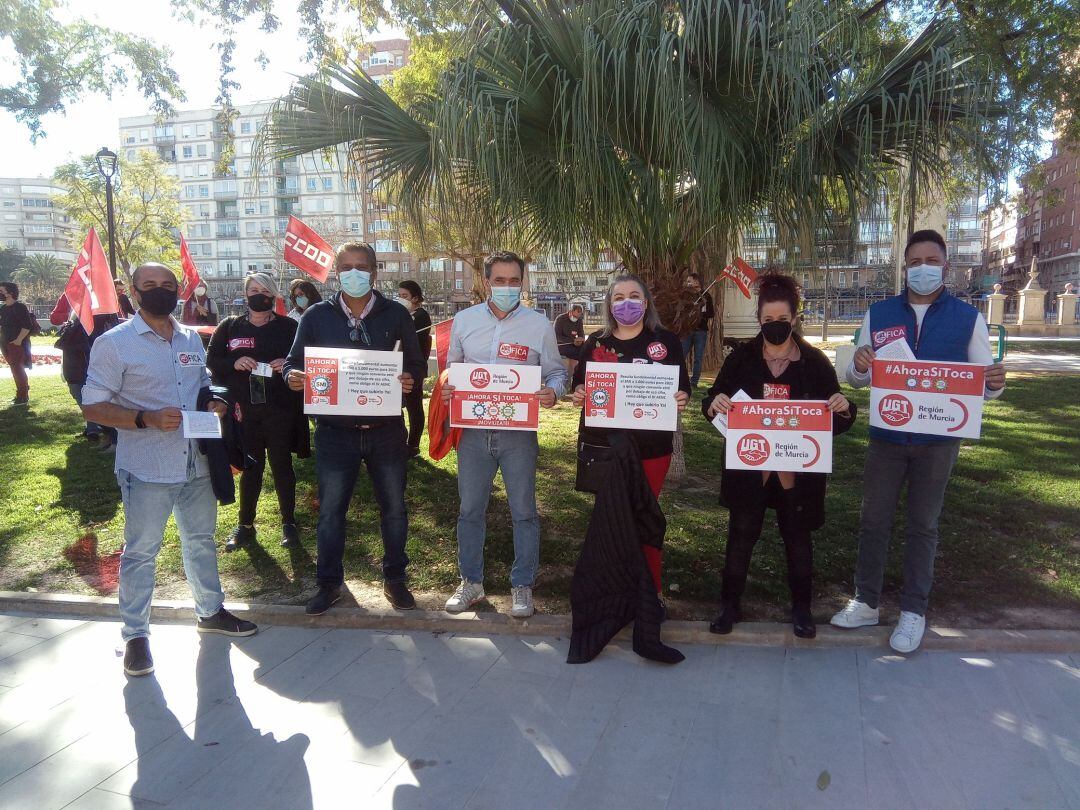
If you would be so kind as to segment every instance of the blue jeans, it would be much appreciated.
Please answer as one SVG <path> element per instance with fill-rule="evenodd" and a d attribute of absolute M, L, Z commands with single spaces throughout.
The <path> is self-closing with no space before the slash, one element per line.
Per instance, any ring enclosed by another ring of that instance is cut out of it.
<path fill-rule="evenodd" d="M 689 361 L 689 355 L 692 346 L 694 357 L 692 370 L 690 374 L 692 385 L 696 386 L 700 378 L 703 360 L 708 336 L 708 332 L 703 330 L 696 330 L 682 340 L 682 347 L 684 355 L 684 360 Z"/>
<path fill-rule="evenodd" d="M 539 552 L 539 523 L 535 493 L 538 441 L 536 432 L 475 429 L 464 429 L 457 449 L 460 507 L 457 529 L 459 568 L 462 579 L 474 583 L 483 583 L 483 555 L 486 536 L 486 512 L 496 471 L 501 470 L 513 522 L 514 562 L 511 572 L 512 587 L 533 586 L 537 571 Z"/>
<path fill-rule="evenodd" d="M 195 601 L 195 613 L 201 618 L 213 616 L 221 609 L 224 599 L 219 580 L 215 540 L 217 505 L 209 476 L 194 477 L 183 483 L 170 484 L 145 482 L 120 469 L 117 473 L 125 513 L 124 544 L 120 565 L 119 606 L 123 623 L 122 636 L 125 641 L 149 634 L 149 623 L 156 568 L 156 559 L 162 543 L 164 530 L 170 514 L 174 514 L 180 538 L 185 573 Z"/>
<path fill-rule="evenodd" d="M 366 464 L 381 517 L 381 531 L 384 553 L 382 565 L 384 581 L 405 581 L 408 561 L 406 550 L 408 527 L 405 492 L 408 451 L 404 421 L 400 420 L 371 429 L 336 428 L 319 422 L 315 432 L 316 470 L 320 504 L 317 528 L 317 582 L 319 586 L 338 587 L 344 583 L 343 557 L 345 548 L 346 516 L 361 464 Z"/>

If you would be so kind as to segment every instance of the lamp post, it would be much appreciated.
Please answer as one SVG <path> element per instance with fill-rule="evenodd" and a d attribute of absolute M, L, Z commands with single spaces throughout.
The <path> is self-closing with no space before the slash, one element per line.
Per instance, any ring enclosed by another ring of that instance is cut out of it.
<path fill-rule="evenodd" d="M 115 227 L 113 203 L 113 180 L 118 168 L 118 155 L 104 146 L 95 156 L 97 167 L 106 184 L 106 209 L 109 243 L 109 262 L 111 274 L 114 281 L 117 279 L 115 253 Z"/>

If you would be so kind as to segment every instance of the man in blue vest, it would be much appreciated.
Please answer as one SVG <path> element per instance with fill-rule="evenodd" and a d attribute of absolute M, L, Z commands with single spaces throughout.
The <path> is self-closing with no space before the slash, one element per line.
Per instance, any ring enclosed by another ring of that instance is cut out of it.
<path fill-rule="evenodd" d="M 864 485 L 854 597 L 830 622 L 840 628 L 853 628 L 878 624 L 880 597 L 895 513 L 904 479 L 908 481 L 906 529 L 900 618 L 889 643 L 896 652 L 909 653 L 919 648 L 923 635 L 938 538 L 938 523 L 947 483 L 959 452 L 960 440 L 936 435 L 905 433 L 872 426 L 863 476 Z M 907 289 L 903 294 L 872 305 L 863 320 L 858 348 L 846 372 L 846 380 L 855 387 L 869 386 L 875 351 L 897 339 L 904 339 L 917 359 L 977 363 L 985 366 L 985 399 L 997 398 L 1005 387 L 1005 368 L 991 359 L 986 321 L 976 309 L 949 294 L 943 284 L 948 267 L 945 239 L 934 230 L 921 230 L 911 234 L 904 252 Z"/>

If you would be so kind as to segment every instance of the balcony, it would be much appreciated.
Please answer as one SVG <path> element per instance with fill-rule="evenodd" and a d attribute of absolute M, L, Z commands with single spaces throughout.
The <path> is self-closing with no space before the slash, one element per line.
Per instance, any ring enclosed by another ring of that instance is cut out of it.
<path fill-rule="evenodd" d="M 176 142 L 175 134 L 170 135 L 168 134 L 155 134 L 153 140 L 154 144 L 160 146 L 173 146 Z"/>
<path fill-rule="evenodd" d="M 297 175 L 299 172 L 299 166 L 296 160 L 282 161 L 278 167 L 278 173 L 283 175 L 290 176 Z"/>
<path fill-rule="evenodd" d="M 279 217 L 286 217 L 292 215 L 299 215 L 301 212 L 301 206 L 298 198 L 288 199 L 279 200 L 275 210 L 275 215 Z"/>
<path fill-rule="evenodd" d="M 216 231 L 216 238 L 220 239 L 225 238 L 233 238 L 231 239 L 239 238 L 240 234 L 238 228 L 234 226 L 219 226 Z"/>
<path fill-rule="evenodd" d="M 220 249 L 218 252 L 218 257 L 225 259 L 240 259 L 240 253 L 239 249 L 233 249 Z"/>
<path fill-rule="evenodd" d="M 233 182 L 214 182 L 214 197 L 219 200 L 226 199 L 235 200 L 238 195 L 237 183 Z"/>
<path fill-rule="evenodd" d="M 282 196 L 295 196 L 299 194 L 299 186 L 297 182 L 293 181 L 282 183 L 280 183 L 275 186 L 275 195 Z"/>
<path fill-rule="evenodd" d="M 217 219 L 235 220 L 239 218 L 239 210 L 235 207 L 220 207 L 215 214 Z"/>

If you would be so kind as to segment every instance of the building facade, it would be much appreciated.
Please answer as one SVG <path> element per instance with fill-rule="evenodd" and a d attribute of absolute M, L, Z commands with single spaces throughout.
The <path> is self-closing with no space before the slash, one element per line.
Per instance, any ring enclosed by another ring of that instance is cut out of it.
<path fill-rule="evenodd" d="M 77 252 L 72 245 L 74 224 L 65 211 L 54 206 L 52 197 L 65 191 L 49 178 L 0 178 L 0 242 L 7 248 L 16 250 L 26 255 L 42 254 L 52 256 L 69 265 L 74 265 Z"/>
<path fill-rule="evenodd" d="M 1055 141 L 1050 157 L 1041 163 L 1036 172 L 1023 178 L 1016 227 L 1015 264 L 1002 279 L 1005 290 L 1010 292 L 1024 287 L 1033 257 L 1038 260 L 1039 280 L 1042 287 L 1052 293 L 1046 297 L 1049 306 L 1055 299 L 1055 294 L 1062 292 L 1067 282 L 1080 286 L 1080 150 Z"/>

